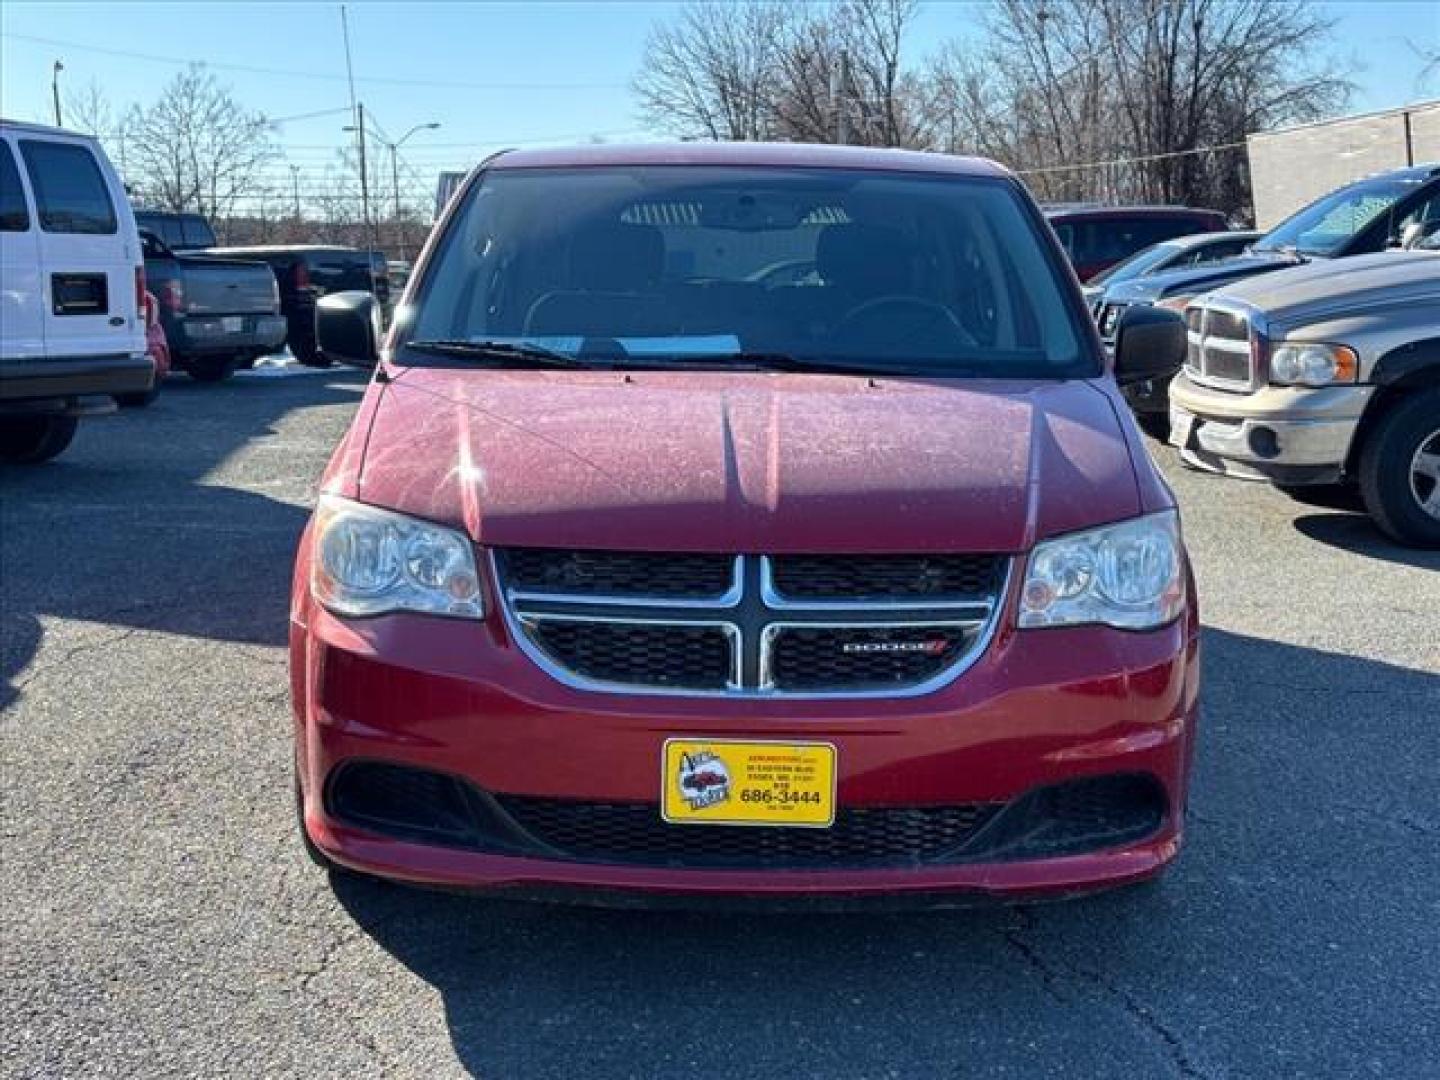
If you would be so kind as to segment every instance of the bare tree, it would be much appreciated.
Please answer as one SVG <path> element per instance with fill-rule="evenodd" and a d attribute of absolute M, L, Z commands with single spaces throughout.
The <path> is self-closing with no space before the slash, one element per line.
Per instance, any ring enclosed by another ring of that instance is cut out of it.
<path fill-rule="evenodd" d="M 1284 123 L 1313 119 L 1342 105 L 1351 87 L 1324 67 L 1316 50 L 1327 41 L 1333 23 L 1298 0 L 998 0 L 988 20 L 988 46 L 978 64 L 943 56 L 932 72 L 932 122 L 977 137 L 977 148 L 1028 173 L 1041 198 L 1086 198 L 1197 202 L 1237 211 L 1249 203 L 1242 142 L 1248 133 Z"/>
<path fill-rule="evenodd" d="M 656 126 L 683 137 L 740 140 L 775 139 L 818 142 L 849 142 L 873 145 L 925 146 L 930 142 L 922 80 L 903 66 L 903 42 L 919 8 L 916 0 L 839 0 L 829 3 L 783 3 L 750 0 L 738 4 L 691 3 L 673 21 L 657 25 L 650 34 L 641 72 L 634 83 L 644 117 Z"/>
<path fill-rule="evenodd" d="M 782 79 L 773 105 L 778 136 L 798 141 L 926 148 L 932 141 L 921 77 L 903 68 L 903 42 L 919 8 L 915 0 L 844 0 L 838 4 L 812 9 L 808 18 L 793 23 L 781 54 Z"/>
<path fill-rule="evenodd" d="M 173 77 L 149 108 L 132 108 L 125 125 L 129 172 L 147 200 L 159 208 L 177 211 L 196 211 L 218 220 L 231 217 L 238 203 L 264 192 L 264 167 L 278 157 L 269 123 L 262 114 L 246 110 L 203 66 L 195 65 Z"/>
<path fill-rule="evenodd" d="M 772 104 L 778 89 L 781 56 L 796 9 L 782 4 L 748 0 L 733 5 L 693 3 L 682 9 L 675 21 L 654 26 L 647 41 L 642 69 L 634 83 L 642 114 L 651 124 L 682 137 L 755 141 L 775 136 Z"/>

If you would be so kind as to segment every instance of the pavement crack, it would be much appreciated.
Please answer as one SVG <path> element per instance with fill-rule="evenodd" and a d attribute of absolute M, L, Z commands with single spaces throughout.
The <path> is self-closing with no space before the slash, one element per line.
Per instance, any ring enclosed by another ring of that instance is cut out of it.
<path fill-rule="evenodd" d="M 115 632 L 95 641 L 88 641 L 72 646 L 58 659 L 36 667 L 25 676 L 14 683 L 14 690 L 20 691 L 40 677 L 65 668 L 82 654 L 110 646 L 145 632 L 141 628 L 133 627 Z"/>
<path fill-rule="evenodd" d="M 1098 989 L 1121 1008 L 1134 1024 L 1159 1044 L 1171 1062 L 1173 1075 L 1188 1080 L 1205 1080 L 1205 1073 L 1193 1062 L 1180 1036 L 1163 1023 L 1153 1011 L 1126 989 L 1103 974 L 1065 961 L 1048 961 L 1033 944 L 1025 939 L 1035 926 L 1033 916 L 1027 908 L 1017 907 L 1015 911 L 1019 925 L 1002 930 L 1002 937 L 1026 962 L 1029 967 L 1038 973 L 1047 992 L 1058 1001 L 1069 1001 L 1059 990 L 1066 983 L 1085 983 Z"/>

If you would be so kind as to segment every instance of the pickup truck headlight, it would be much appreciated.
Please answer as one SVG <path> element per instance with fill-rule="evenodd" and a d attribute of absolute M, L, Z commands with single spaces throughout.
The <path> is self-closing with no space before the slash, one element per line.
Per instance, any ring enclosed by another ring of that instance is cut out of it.
<path fill-rule="evenodd" d="M 316 601 L 341 616 L 369 616 L 405 611 L 471 618 L 483 618 L 483 604 L 473 546 L 467 537 L 453 529 L 335 496 L 322 496 L 316 511 L 312 533 L 311 588 Z"/>
<path fill-rule="evenodd" d="M 1357 381 L 1359 367 L 1357 353 L 1347 346 L 1323 344 L 1281 344 L 1274 347 L 1270 357 L 1270 376 L 1273 383 L 1286 385 L 1323 386 L 1341 383 L 1353 383 Z"/>
<path fill-rule="evenodd" d="M 1180 614 L 1186 599 L 1178 516 L 1170 510 L 1041 542 L 1032 551 L 1020 603 L 1019 625 L 1024 628 L 1085 624 L 1104 624 L 1124 629 L 1147 630 L 1168 623 Z"/>

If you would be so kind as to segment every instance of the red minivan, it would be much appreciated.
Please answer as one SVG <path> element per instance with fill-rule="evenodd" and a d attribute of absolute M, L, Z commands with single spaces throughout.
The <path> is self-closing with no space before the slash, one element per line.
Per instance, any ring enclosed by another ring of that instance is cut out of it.
<path fill-rule="evenodd" d="M 298 553 L 290 627 L 297 789 L 306 846 L 320 863 L 430 885 L 626 900 L 719 895 L 845 901 L 883 894 L 920 904 L 1083 892 L 1156 875 L 1179 851 L 1198 708 L 1198 612 L 1173 497 L 1149 459 L 1116 383 L 1178 366 L 1186 332 L 1174 312 L 1137 306 L 1122 323 L 1113 372 L 1042 213 L 1010 172 L 978 159 L 857 148 L 688 144 L 508 152 L 475 170 L 438 225 L 382 344 L 373 297 L 345 292 L 322 300 L 317 329 L 325 355 L 376 369 L 357 416 L 331 462 Z"/>

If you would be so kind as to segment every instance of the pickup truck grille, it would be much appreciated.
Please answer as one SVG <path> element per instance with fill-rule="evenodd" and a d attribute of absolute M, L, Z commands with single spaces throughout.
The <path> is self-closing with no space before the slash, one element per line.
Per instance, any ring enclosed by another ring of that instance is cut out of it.
<path fill-rule="evenodd" d="M 1249 390 L 1252 385 L 1252 329 L 1246 315 L 1240 312 L 1202 304 L 1188 308 L 1186 317 L 1188 342 L 1185 370 L 1188 376 L 1197 382 L 1223 389 Z"/>
<path fill-rule="evenodd" d="M 984 648 L 1007 585 L 1009 559 L 998 554 L 722 556 L 497 548 L 492 562 L 508 623 L 520 647 L 553 677 L 576 688 L 595 691 L 730 696 L 892 696 L 928 692 L 956 677 Z"/>

